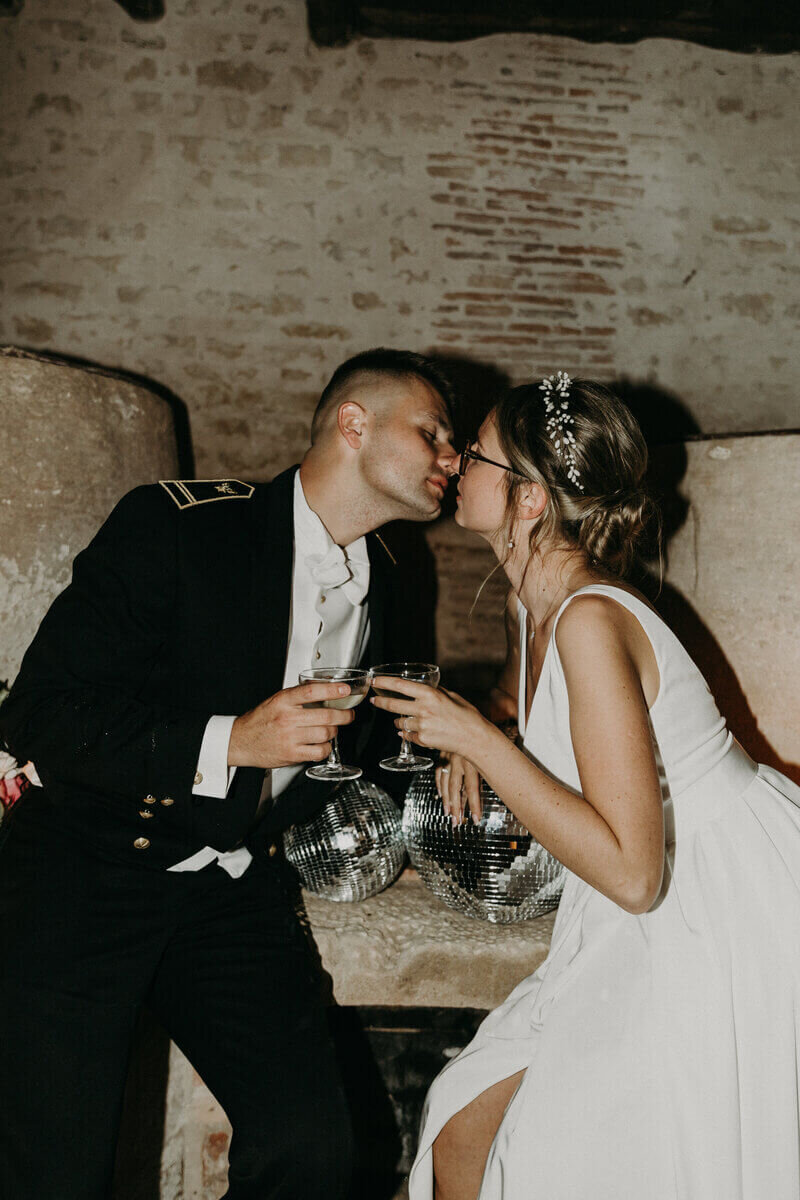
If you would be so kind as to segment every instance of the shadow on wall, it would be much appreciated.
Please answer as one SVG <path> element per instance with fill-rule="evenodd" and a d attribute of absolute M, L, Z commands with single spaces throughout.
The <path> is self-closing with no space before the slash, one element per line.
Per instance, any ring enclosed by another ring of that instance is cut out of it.
<path fill-rule="evenodd" d="M 436 362 L 450 380 L 458 399 L 455 421 L 455 445 L 459 450 L 469 441 L 475 439 L 481 424 L 498 399 L 511 385 L 510 377 L 493 364 L 475 361 L 463 356 L 449 355 L 435 355 Z"/>
<path fill-rule="evenodd" d="M 731 731 L 747 752 L 755 761 L 775 768 L 800 786 L 800 764 L 788 762 L 781 757 L 763 733 L 743 691 L 737 676 L 711 631 L 707 628 L 691 605 L 679 591 L 667 584 L 655 601 L 656 608 L 675 632 L 690 655 L 700 667 L 711 691 Z"/>
<path fill-rule="evenodd" d="M 683 593 L 668 581 L 658 588 L 658 559 L 652 542 L 645 554 L 648 569 L 633 581 L 649 598 L 700 668 L 734 736 L 756 761 L 774 767 L 800 785 L 800 764 L 785 762 L 761 731 L 734 669 L 711 631 Z M 623 381 L 614 385 L 615 390 L 637 418 L 652 454 L 648 482 L 661 511 L 663 554 L 668 567 L 670 541 L 682 527 L 688 515 L 689 503 L 680 490 L 689 463 L 685 442 L 702 435 L 698 426 L 687 407 L 673 395 L 654 387 Z"/>
<path fill-rule="evenodd" d="M 436 662 L 438 658 L 435 620 L 439 590 L 436 563 L 426 537 L 427 522 L 393 522 L 382 534 L 397 561 L 394 586 L 391 644 L 393 648 L 392 660 Z M 499 395 L 509 386 L 509 378 L 494 366 L 462 357 L 433 355 L 437 364 L 451 382 L 458 399 L 454 416 L 454 445 L 459 450 L 476 436 L 481 423 Z M 452 483 L 444 498 L 440 520 L 451 518 L 455 512 L 455 487 Z"/>

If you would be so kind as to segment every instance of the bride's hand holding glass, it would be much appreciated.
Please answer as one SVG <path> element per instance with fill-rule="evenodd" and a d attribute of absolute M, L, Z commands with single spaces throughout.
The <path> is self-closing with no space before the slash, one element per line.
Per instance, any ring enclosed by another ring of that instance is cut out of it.
<path fill-rule="evenodd" d="M 415 744 L 466 757 L 478 738 L 486 731 L 495 729 L 474 707 L 457 694 L 440 687 L 435 688 L 423 683 L 395 676 L 382 676 L 376 672 L 372 678 L 372 688 L 380 692 L 391 692 L 391 695 L 379 694 L 371 698 L 372 705 L 396 715 L 395 724 L 400 732 Z"/>
<path fill-rule="evenodd" d="M 378 695 L 387 698 L 403 699 L 403 693 L 393 689 L 391 681 L 398 679 L 423 685 L 433 689 L 439 686 L 440 672 L 438 665 L 427 663 L 399 662 L 381 664 L 372 668 L 371 673 L 372 686 Z M 401 729 L 401 754 L 387 757 L 380 760 L 380 766 L 386 770 L 396 772 L 413 772 L 428 769 L 433 766 L 433 759 L 411 753 L 410 740 Z"/>

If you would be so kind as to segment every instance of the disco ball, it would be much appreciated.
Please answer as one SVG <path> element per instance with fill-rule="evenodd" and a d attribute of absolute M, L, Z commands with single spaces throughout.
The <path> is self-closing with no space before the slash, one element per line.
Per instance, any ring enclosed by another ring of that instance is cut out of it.
<path fill-rule="evenodd" d="M 297 871 L 304 886 L 311 892 L 330 901 L 357 901 L 375 895 L 395 879 L 403 866 L 405 852 L 399 811 L 389 795 L 375 784 L 362 778 L 340 784 L 322 810 L 311 820 L 291 827 L 284 833 L 284 850 L 287 860 Z"/>
<path fill-rule="evenodd" d="M 469 819 L 454 827 L 444 812 L 432 770 L 416 774 L 407 793 L 402 823 L 406 844 L 412 863 L 429 889 L 450 908 L 493 923 L 509 923 L 534 917 L 557 907 L 563 888 L 565 871 L 562 865 L 540 845 L 483 780 L 481 790 L 482 816 L 477 826 Z"/>

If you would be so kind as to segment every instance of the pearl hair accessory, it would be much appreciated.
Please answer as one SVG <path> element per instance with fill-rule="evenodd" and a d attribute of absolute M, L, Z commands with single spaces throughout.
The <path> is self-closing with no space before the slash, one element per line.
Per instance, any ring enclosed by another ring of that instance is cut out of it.
<path fill-rule="evenodd" d="M 569 479 L 582 493 L 584 488 L 581 482 L 575 452 L 576 441 L 572 432 L 568 427 L 573 424 L 573 419 L 568 410 L 569 389 L 572 382 L 566 371 L 559 371 L 543 379 L 540 388 L 545 394 L 543 398 L 548 416 L 546 422 L 548 433 L 556 451 L 564 466 Z"/>

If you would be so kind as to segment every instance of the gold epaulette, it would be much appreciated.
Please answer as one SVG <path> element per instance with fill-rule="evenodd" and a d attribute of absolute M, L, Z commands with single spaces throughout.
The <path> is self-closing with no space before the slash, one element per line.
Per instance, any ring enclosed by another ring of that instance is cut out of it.
<path fill-rule="evenodd" d="M 178 507 L 182 509 L 215 501 L 235 499 L 249 500 L 254 492 L 254 487 L 237 480 L 159 480 L 160 484 Z"/>

